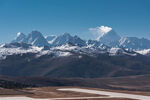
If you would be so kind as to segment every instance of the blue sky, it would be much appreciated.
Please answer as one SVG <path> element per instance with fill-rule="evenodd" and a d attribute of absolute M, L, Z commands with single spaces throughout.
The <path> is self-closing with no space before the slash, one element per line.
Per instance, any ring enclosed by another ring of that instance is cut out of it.
<path fill-rule="evenodd" d="M 85 39 L 87 39 L 92 38 L 92 34 L 90 33 L 88 29 L 91 28 L 97 27 L 102 25 L 112 27 L 119 35 L 124 36 L 133 36 L 149 38 L 150 40 L 150 0 L 0 0 L 0 43 L 9 42 L 14 38 L 15 38 L 17 32 L 22 32 L 26 34 L 30 32 L 35 29 L 41 31 L 44 35 L 53 34 L 51 33 L 58 35 L 67 32 L 73 35 L 78 35 Z"/>

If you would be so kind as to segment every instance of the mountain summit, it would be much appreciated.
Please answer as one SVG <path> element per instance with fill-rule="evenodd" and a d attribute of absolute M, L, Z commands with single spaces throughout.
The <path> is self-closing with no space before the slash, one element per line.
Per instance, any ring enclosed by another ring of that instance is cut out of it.
<path fill-rule="evenodd" d="M 98 36 L 97 40 L 107 45 L 113 47 L 111 46 L 116 46 L 121 38 L 112 28 L 106 26 L 103 26 L 99 27 L 99 38 Z"/>
<path fill-rule="evenodd" d="M 72 36 L 68 33 L 65 33 L 59 36 L 53 41 L 52 45 L 55 46 L 60 46 L 68 43 L 74 45 L 81 46 L 85 46 L 86 44 L 86 42 L 77 36 Z"/>
<path fill-rule="evenodd" d="M 33 31 L 27 36 L 26 41 L 26 43 L 38 46 L 49 46 L 48 42 L 47 41 L 42 34 L 43 33 L 41 33 L 38 31 Z"/>
<path fill-rule="evenodd" d="M 22 33 L 21 32 L 17 33 L 17 38 L 11 42 L 16 42 L 21 43 L 21 42 L 34 45 L 37 46 L 49 46 L 49 44 L 42 34 L 43 33 L 41 33 L 38 31 L 32 31 L 32 32 L 27 35 L 27 36 Z"/>
<path fill-rule="evenodd" d="M 17 35 L 16 39 L 11 42 L 24 42 L 26 37 L 26 35 L 20 32 L 18 32 Z"/>

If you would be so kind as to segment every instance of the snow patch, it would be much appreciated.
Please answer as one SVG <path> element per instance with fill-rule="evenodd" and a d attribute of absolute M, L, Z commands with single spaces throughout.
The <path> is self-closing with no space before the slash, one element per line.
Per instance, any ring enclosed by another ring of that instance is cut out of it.
<path fill-rule="evenodd" d="M 69 52 L 63 52 L 59 51 L 61 52 L 57 52 L 57 56 L 59 57 L 63 57 L 73 55 Z"/>
<path fill-rule="evenodd" d="M 146 55 L 150 53 L 150 49 L 146 49 L 137 51 L 136 52 L 143 55 Z"/>
<path fill-rule="evenodd" d="M 34 47 L 28 49 L 24 49 L 17 47 L 19 48 L 6 48 L 0 47 L 0 60 L 2 60 L 7 59 L 5 58 L 9 55 L 15 55 L 20 54 L 31 53 L 29 52 L 33 53 L 37 53 L 41 51 L 42 47 L 41 48 L 39 47 L 32 46 Z"/>
<path fill-rule="evenodd" d="M 109 52 L 111 56 L 112 55 L 116 55 L 123 52 L 124 51 L 120 48 L 111 48 Z"/>
<path fill-rule="evenodd" d="M 79 47 L 75 46 L 71 46 L 67 44 L 66 45 L 58 46 L 59 47 L 55 47 L 52 49 L 64 50 L 73 50 Z"/>

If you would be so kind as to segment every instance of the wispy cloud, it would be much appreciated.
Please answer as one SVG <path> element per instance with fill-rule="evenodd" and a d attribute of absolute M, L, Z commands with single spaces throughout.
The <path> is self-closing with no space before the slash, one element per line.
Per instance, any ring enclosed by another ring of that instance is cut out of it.
<path fill-rule="evenodd" d="M 100 26 L 93 28 L 89 28 L 89 31 L 96 37 L 94 38 L 98 38 L 102 36 L 112 30 L 112 28 L 107 26 Z"/>

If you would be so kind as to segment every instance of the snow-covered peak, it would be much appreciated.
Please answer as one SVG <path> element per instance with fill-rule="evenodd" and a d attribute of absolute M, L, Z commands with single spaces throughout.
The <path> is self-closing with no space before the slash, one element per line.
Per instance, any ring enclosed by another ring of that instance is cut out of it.
<path fill-rule="evenodd" d="M 27 35 L 27 36 L 20 32 L 17 33 L 17 38 L 11 42 L 15 43 L 18 42 L 19 43 L 23 43 L 21 42 L 25 43 L 37 46 L 49 46 L 49 44 L 45 38 L 42 34 L 42 33 L 36 30 L 34 31 L 33 31 Z"/>
<path fill-rule="evenodd" d="M 53 41 L 52 45 L 55 46 L 60 46 L 65 44 L 69 42 L 68 41 L 73 37 L 68 33 L 65 33 L 59 36 Z"/>
<path fill-rule="evenodd" d="M 25 36 L 23 33 L 19 32 L 17 33 L 17 37 L 24 36 Z"/>
<path fill-rule="evenodd" d="M 95 40 L 99 41 L 104 44 L 108 46 L 115 47 L 117 44 L 118 46 L 118 43 L 121 37 L 110 27 L 106 26 L 99 26 L 101 27 L 91 28 L 89 29 L 92 33 L 97 35 L 97 39 Z"/>
<path fill-rule="evenodd" d="M 113 29 L 111 27 L 105 26 L 101 26 L 99 27 L 98 27 L 102 34 L 102 36 L 107 33 L 111 31 Z"/>
<path fill-rule="evenodd" d="M 63 36 L 72 36 L 68 33 L 66 32 L 61 35 Z"/>
<path fill-rule="evenodd" d="M 111 30 L 106 33 L 102 33 L 102 35 L 101 35 L 96 39 L 102 43 L 104 43 L 104 44 L 109 46 L 114 47 L 117 45 L 118 45 L 119 41 L 121 37 L 113 30 Z"/>
<path fill-rule="evenodd" d="M 57 37 L 60 39 L 63 39 L 68 41 L 68 40 L 72 38 L 72 36 L 68 33 L 66 32 L 61 35 Z"/>
<path fill-rule="evenodd" d="M 24 42 L 26 37 L 26 35 L 20 32 L 18 32 L 17 35 L 16 39 L 11 42 Z"/>
<path fill-rule="evenodd" d="M 52 35 L 47 35 L 49 36 L 45 36 L 45 39 L 49 42 L 47 43 L 52 44 L 57 37 L 58 36 Z"/>
<path fill-rule="evenodd" d="M 88 29 L 94 34 L 96 34 L 96 40 L 99 41 L 104 44 L 108 46 L 115 47 L 117 44 L 118 46 L 118 43 L 121 37 L 110 27 L 106 26 L 99 26 L 101 27 L 92 28 Z"/>
<path fill-rule="evenodd" d="M 51 44 L 53 46 L 59 46 L 63 45 L 68 44 L 79 46 L 85 46 L 86 45 L 85 41 L 80 38 L 77 36 L 72 36 L 68 33 L 65 33 L 55 38 Z"/>
<path fill-rule="evenodd" d="M 68 33 L 66 32 L 61 35 L 57 37 L 60 37 L 65 39 L 69 39 L 73 37 Z"/>
<path fill-rule="evenodd" d="M 48 42 L 47 41 L 42 34 L 43 33 L 41 33 L 38 31 L 32 31 L 27 37 L 25 42 L 29 44 L 31 44 L 37 46 L 49 46 Z"/>
<path fill-rule="evenodd" d="M 32 35 L 33 38 L 42 36 L 42 33 L 36 30 L 32 31 L 29 35 Z"/>
<path fill-rule="evenodd" d="M 112 30 L 107 31 L 109 30 L 101 31 L 103 30 L 100 30 L 100 34 L 97 39 L 98 40 L 100 40 L 105 37 L 110 37 L 114 38 L 115 37 L 120 39 L 120 37 L 115 31 L 111 29 Z"/>
<path fill-rule="evenodd" d="M 99 40 L 100 37 L 104 37 L 103 36 L 113 30 L 111 29 L 113 28 L 106 26 L 99 26 L 95 28 L 89 28 L 90 31 L 98 36 L 97 40 Z"/>

